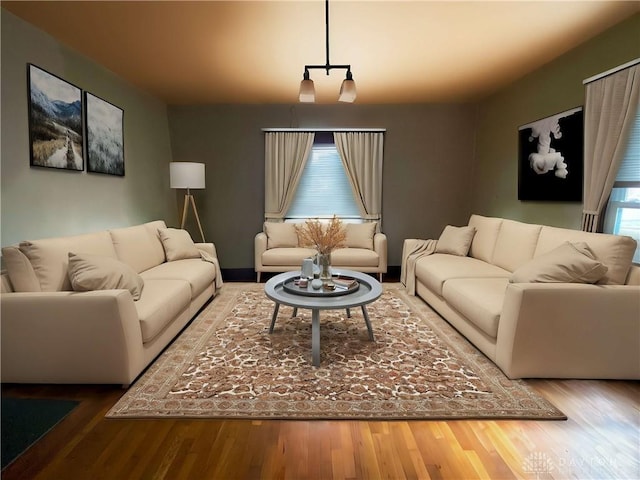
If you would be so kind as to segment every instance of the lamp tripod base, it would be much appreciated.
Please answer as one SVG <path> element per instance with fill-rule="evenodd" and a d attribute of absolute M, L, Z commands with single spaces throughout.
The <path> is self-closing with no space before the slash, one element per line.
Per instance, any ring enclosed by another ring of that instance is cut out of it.
<path fill-rule="evenodd" d="M 192 194 L 188 193 L 185 196 L 181 224 L 181 229 L 184 229 L 185 224 L 187 216 L 189 203 L 192 206 L 203 243 L 205 242 L 205 238 L 203 232 L 200 220 L 198 214 L 194 198 Z"/>

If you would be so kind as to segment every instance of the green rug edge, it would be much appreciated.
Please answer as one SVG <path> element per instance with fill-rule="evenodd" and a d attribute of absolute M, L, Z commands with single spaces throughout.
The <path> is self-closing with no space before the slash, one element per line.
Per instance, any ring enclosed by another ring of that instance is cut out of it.
<path fill-rule="evenodd" d="M 1 401 L 0 417 L 1 423 L 0 441 L 1 453 L 1 469 L 5 468 L 41 438 L 70 413 L 80 402 L 72 400 L 7 397 L 2 396 Z"/>

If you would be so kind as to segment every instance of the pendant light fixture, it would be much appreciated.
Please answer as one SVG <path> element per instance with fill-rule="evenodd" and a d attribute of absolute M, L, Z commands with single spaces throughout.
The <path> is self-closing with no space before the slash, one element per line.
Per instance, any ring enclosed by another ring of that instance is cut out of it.
<path fill-rule="evenodd" d="M 356 96 L 356 89 L 352 74 L 350 65 L 331 65 L 329 59 L 329 1 L 325 0 L 325 20 L 326 42 L 326 61 L 325 65 L 305 65 L 304 75 L 300 85 L 299 96 L 299 101 L 303 103 L 315 103 L 315 90 L 313 82 L 310 78 L 309 70 L 314 69 L 321 69 L 326 70 L 326 74 L 329 75 L 331 69 L 346 69 L 346 76 L 341 86 L 338 100 L 339 102 L 354 103 Z"/>

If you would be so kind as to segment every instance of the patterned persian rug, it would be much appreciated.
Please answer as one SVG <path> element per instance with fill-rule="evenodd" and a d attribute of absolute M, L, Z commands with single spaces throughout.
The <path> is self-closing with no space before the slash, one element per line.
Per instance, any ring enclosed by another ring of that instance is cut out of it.
<path fill-rule="evenodd" d="M 353 309 L 349 319 L 344 310 L 321 310 L 321 367 L 313 367 L 311 357 L 311 311 L 301 310 L 292 318 L 293 309 L 282 305 L 273 334 L 267 333 L 274 305 L 264 294 L 264 284 L 226 283 L 219 295 L 214 298 L 180 336 L 135 383 L 108 413 L 106 417 L 167 417 L 284 419 L 566 419 L 562 413 L 522 381 L 509 379 L 489 360 L 419 298 L 407 295 L 401 284 L 385 284 L 382 297 L 369 305 L 368 310 L 375 336 L 375 342 L 369 341 L 361 309 Z"/>

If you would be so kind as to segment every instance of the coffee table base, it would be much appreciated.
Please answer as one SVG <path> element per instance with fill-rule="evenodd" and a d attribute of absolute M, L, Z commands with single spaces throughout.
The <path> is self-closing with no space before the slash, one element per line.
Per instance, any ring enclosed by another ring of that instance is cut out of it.
<path fill-rule="evenodd" d="M 320 367 L 320 332 L 319 309 L 313 308 L 312 310 L 312 362 L 315 367 Z M 365 304 L 361 306 L 363 315 L 368 332 L 369 340 L 371 341 L 375 341 L 373 331 Z M 273 331 L 279 310 L 280 304 L 276 302 L 275 305 L 269 330 L 270 335 Z M 298 307 L 294 307 L 292 316 L 295 317 L 297 314 Z M 348 319 L 351 317 L 350 309 L 346 309 Z"/>
<path fill-rule="evenodd" d="M 320 310 L 337 310 L 346 309 L 347 317 L 351 316 L 351 308 L 361 307 L 370 340 L 374 342 L 374 336 L 366 306 L 380 297 L 383 292 L 382 285 L 369 275 L 364 273 L 341 268 L 335 275 L 353 278 L 358 281 L 359 287 L 344 295 L 302 295 L 285 288 L 285 284 L 301 274 L 297 271 L 285 272 L 275 276 L 268 280 L 265 285 L 265 293 L 268 298 L 274 301 L 275 305 L 269 329 L 269 333 L 273 332 L 281 304 L 293 307 L 293 316 L 297 315 L 298 308 L 312 311 L 312 362 L 315 367 L 320 366 Z"/>

